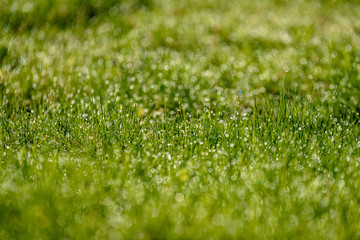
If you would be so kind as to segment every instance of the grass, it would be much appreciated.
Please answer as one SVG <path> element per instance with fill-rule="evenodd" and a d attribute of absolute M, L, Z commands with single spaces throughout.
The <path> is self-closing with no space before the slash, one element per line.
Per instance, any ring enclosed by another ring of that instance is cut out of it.
<path fill-rule="evenodd" d="M 360 31 L 359 4 L 355 1 L 267 1 L 263 0 L 247 1 L 137 1 L 133 0 L 87 1 L 5 0 L 0 9 L 0 239 L 313 239 L 360 239 L 360 178 L 358 169 L 360 161 L 360 96 Z"/>

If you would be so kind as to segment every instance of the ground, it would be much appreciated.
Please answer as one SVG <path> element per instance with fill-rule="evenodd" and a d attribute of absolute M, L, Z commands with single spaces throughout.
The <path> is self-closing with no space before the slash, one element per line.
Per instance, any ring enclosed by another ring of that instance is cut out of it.
<path fill-rule="evenodd" d="M 360 5 L 357 1 L 285 0 L 223 1 L 119 0 L 101 1 L 69 0 L 3 0 L 0 13 L 0 239 L 304 239 L 360 239 L 360 136 L 360 16 Z"/>

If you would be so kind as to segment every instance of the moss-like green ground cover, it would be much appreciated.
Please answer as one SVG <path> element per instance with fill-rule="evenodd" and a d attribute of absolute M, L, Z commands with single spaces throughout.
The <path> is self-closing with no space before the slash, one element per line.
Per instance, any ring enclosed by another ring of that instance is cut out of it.
<path fill-rule="evenodd" d="M 357 1 L 255 0 L 240 1 L 200 0 L 177 1 L 163 0 L 104 0 L 96 1 L 74 0 L 2 0 L 0 7 L 0 239 L 360 239 L 360 115 L 360 5 Z"/>

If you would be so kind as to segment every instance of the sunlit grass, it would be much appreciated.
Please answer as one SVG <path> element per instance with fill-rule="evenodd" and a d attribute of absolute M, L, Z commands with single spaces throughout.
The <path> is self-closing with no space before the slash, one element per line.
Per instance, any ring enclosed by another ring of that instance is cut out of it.
<path fill-rule="evenodd" d="M 360 141 L 359 137 L 360 43 L 359 5 L 354 1 L 132 1 L 53 1 L 37 0 L 29 1 L 6 1 L 0 8 L 0 160 L 0 239 L 7 239 L 200 239 L 360 239 L 359 183 Z"/>

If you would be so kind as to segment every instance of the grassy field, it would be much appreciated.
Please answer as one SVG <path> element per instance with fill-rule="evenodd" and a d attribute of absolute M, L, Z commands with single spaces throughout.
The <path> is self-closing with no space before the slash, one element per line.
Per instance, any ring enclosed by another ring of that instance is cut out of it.
<path fill-rule="evenodd" d="M 360 5 L 357 1 L 257 0 L 252 1 L 190 0 L 185 1 L 155 0 L 1 0 L 0 8 L 0 239 L 360 239 L 360 14 Z"/>

